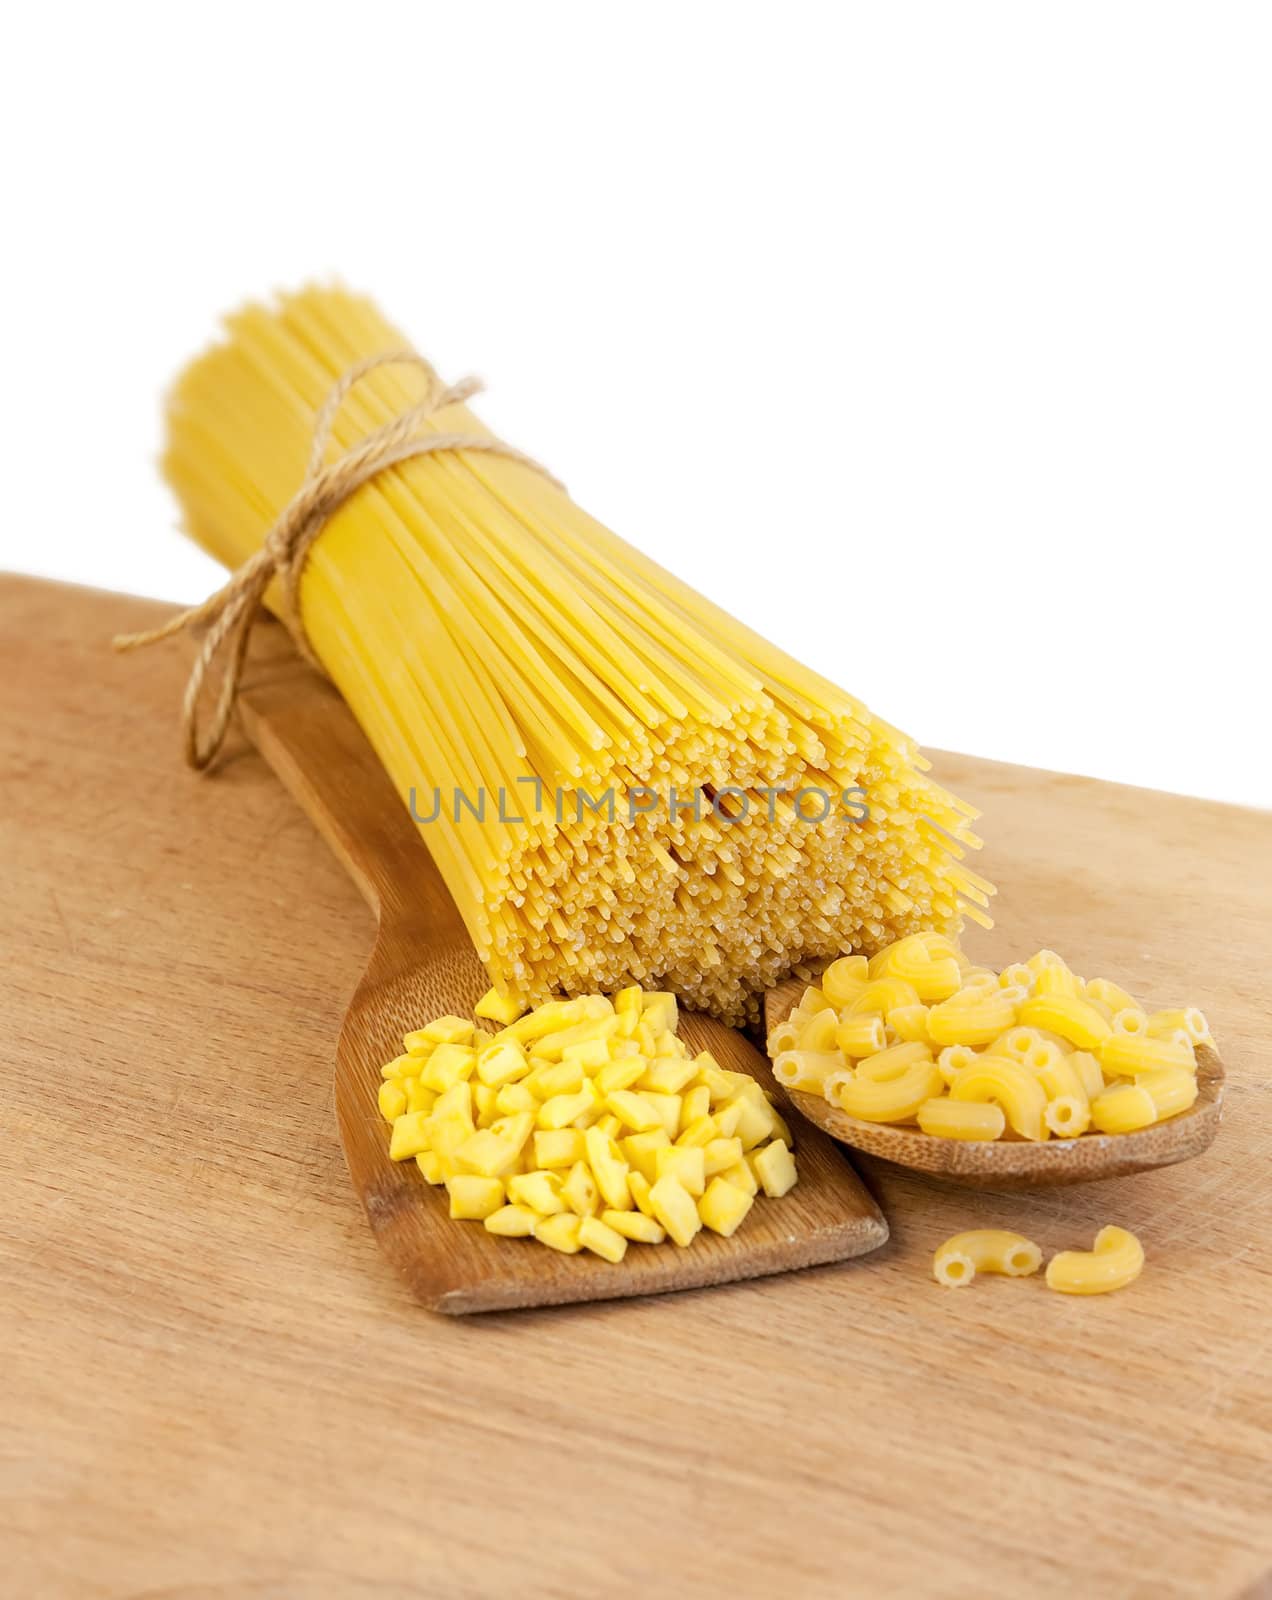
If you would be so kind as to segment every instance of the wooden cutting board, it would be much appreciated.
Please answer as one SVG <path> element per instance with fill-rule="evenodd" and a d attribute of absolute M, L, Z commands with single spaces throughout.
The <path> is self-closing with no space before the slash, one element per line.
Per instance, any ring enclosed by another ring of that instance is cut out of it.
<path fill-rule="evenodd" d="M 144 603 L 21 580 L 0 580 L 0 1264 L 0 1550 L 7 1592 L 38 1597 L 302 1597 L 306 1600 L 680 1594 L 827 1596 L 1238 1596 L 1272 1565 L 1272 1251 L 1268 977 L 1272 918 L 1272 816 L 953 756 L 937 757 L 939 776 L 984 807 L 985 871 L 999 882 L 998 929 L 969 943 L 991 961 L 1048 943 L 1162 1001 L 1187 995 L 1211 1014 L 1229 1073 L 1224 1125 L 1212 1150 L 1189 1164 L 1102 1185 L 1021 1195 L 972 1194 L 867 1160 L 861 1166 L 893 1226 L 888 1246 L 855 1262 L 682 1295 L 460 1320 L 430 1316 L 384 1266 L 349 1187 L 335 1131 L 330 1066 L 338 1025 L 373 939 L 372 919 L 328 849 L 246 742 L 214 782 L 180 766 L 175 711 L 184 669 L 178 653 L 117 660 L 107 640 L 160 614 Z M 943 1291 L 929 1277 L 932 1248 L 954 1230 L 990 1222 L 1022 1229 L 1049 1251 L 1086 1243 L 1106 1220 L 1134 1228 L 1149 1251 L 1144 1278 L 1121 1296 L 1073 1302 L 1030 1280 Z"/>

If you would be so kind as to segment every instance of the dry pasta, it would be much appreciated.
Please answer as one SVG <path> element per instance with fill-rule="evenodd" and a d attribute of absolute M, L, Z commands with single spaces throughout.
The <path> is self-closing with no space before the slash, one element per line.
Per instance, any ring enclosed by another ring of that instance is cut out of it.
<path fill-rule="evenodd" d="M 1139 1240 L 1127 1230 L 1114 1226 L 1105 1226 L 1097 1234 L 1092 1251 L 1063 1251 L 1052 1257 L 1046 1268 L 1046 1283 L 1048 1288 L 1067 1294 L 1088 1295 L 1110 1292 L 1124 1287 L 1137 1279 L 1143 1268 L 1144 1252 Z"/>
<path fill-rule="evenodd" d="M 934 1255 L 933 1270 L 936 1281 L 948 1287 L 961 1287 L 971 1283 L 978 1274 L 991 1273 L 1015 1277 L 1033 1275 L 1041 1264 L 1041 1251 L 1034 1242 L 1017 1233 L 995 1229 L 978 1229 L 955 1235 L 939 1246 Z"/>
<path fill-rule="evenodd" d="M 1186 1112 L 1197 1099 L 1196 1051 L 1213 1043 L 1206 1017 L 1194 1007 L 1147 1012 L 1126 990 L 1106 979 L 1085 980 L 1071 971 L 1056 952 L 1045 950 L 998 973 L 972 964 L 947 934 L 929 931 L 907 936 L 868 958 L 846 957 L 833 962 L 768 1039 L 779 1079 L 788 1088 L 821 1095 L 832 1105 L 865 1121 L 914 1124 L 928 1136 L 967 1140 L 1076 1140 L 1089 1133 L 1128 1134 Z M 949 978 L 957 971 L 960 985 L 948 993 Z"/>
<path fill-rule="evenodd" d="M 759 1191 L 774 1199 L 787 1193 L 798 1181 L 790 1130 L 757 1080 L 722 1068 L 707 1051 L 692 1057 L 677 1033 L 677 1007 L 670 993 L 643 993 L 633 985 L 612 998 L 596 995 L 549 1003 L 522 1017 L 493 991 L 478 1004 L 477 1017 L 505 1023 L 494 1035 L 481 1029 L 479 1020 L 447 1015 L 405 1036 L 403 1053 L 381 1068 L 379 1112 L 390 1125 L 389 1155 L 396 1162 L 414 1161 L 427 1183 L 446 1186 L 451 1218 L 476 1222 L 502 1238 L 530 1238 L 566 1254 L 587 1250 L 614 1264 L 623 1259 L 629 1243 L 690 1245 L 703 1227 L 727 1238 L 744 1222 Z"/>
<path fill-rule="evenodd" d="M 720 610 L 591 518 L 552 480 L 524 461 L 487 451 L 449 450 L 402 462 L 365 485 L 333 514 L 308 554 L 299 583 L 299 612 L 311 646 L 353 710 L 419 826 L 501 998 L 536 1001 L 641 982 L 733 1022 L 757 1016 L 759 995 L 792 970 L 805 975 L 846 950 L 872 951 L 920 928 L 956 934 L 966 917 L 983 923 L 991 886 L 964 863 L 975 810 L 931 781 L 917 746 L 854 699 Z M 184 372 L 171 399 L 166 467 L 193 539 L 234 569 L 253 556 L 303 480 L 317 413 L 337 380 L 356 364 L 407 343 L 369 302 L 338 289 L 310 289 L 231 316 L 227 338 Z M 401 364 L 376 368 L 348 393 L 333 422 L 333 450 L 344 451 L 441 389 L 434 374 Z M 427 432 L 484 434 L 478 418 L 457 402 L 419 424 Z M 929 973 L 934 995 L 953 979 L 946 960 Z"/>
<path fill-rule="evenodd" d="M 1034 1242 L 1017 1233 L 999 1229 L 976 1229 L 955 1235 L 942 1243 L 933 1254 L 933 1277 L 944 1287 L 967 1287 L 978 1275 L 989 1273 L 1015 1277 L 1032 1276 L 1041 1264 L 1041 1251 Z M 1143 1247 L 1134 1235 L 1118 1226 L 1107 1226 L 1098 1231 L 1092 1251 L 1065 1251 L 1057 1253 L 1046 1266 L 1045 1282 L 1049 1289 L 1072 1295 L 1090 1295 L 1110 1292 L 1127 1286 L 1140 1275 L 1144 1261 Z"/>

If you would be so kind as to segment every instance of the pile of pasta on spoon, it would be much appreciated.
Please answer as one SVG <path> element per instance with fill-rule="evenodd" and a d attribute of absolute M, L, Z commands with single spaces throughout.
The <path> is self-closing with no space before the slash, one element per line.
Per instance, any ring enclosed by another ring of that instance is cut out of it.
<path fill-rule="evenodd" d="M 299 583 L 299 611 L 308 643 L 346 699 L 417 821 L 498 992 L 528 1003 L 643 984 L 733 1023 L 756 1019 L 760 994 L 792 972 L 807 976 L 847 949 L 868 952 L 921 928 L 956 935 L 966 915 L 983 922 L 991 886 L 965 865 L 975 811 L 931 780 L 916 745 L 854 698 L 745 627 L 597 522 L 535 465 L 489 451 L 448 449 L 383 470 L 334 513 L 308 551 Z M 184 372 L 171 399 L 166 467 L 193 538 L 233 569 L 252 557 L 305 478 L 316 418 L 335 383 L 360 361 L 408 343 L 370 302 L 336 289 L 310 289 L 231 316 L 226 338 Z M 345 398 L 334 420 L 330 459 L 441 389 L 431 371 L 388 365 L 368 374 Z M 422 425 L 441 434 L 486 432 L 465 404 L 447 404 Z"/>
<path fill-rule="evenodd" d="M 1126 990 L 1106 979 L 1075 975 L 1057 953 L 1046 949 L 999 972 L 973 964 L 946 935 L 930 932 L 908 936 L 867 958 L 849 955 L 832 963 L 767 1039 L 776 1079 L 787 1089 L 816 1094 L 854 1118 L 877 1123 L 916 1124 L 926 1134 L 964 1140 L 1076 1138 L 1086 1133 L 1129 1133 L 1181 1114 L 1198 1098 L 1196 1047 L 1214 1045 L 1205 1016 L 1194 1007 L 1146 1012 Z"/>

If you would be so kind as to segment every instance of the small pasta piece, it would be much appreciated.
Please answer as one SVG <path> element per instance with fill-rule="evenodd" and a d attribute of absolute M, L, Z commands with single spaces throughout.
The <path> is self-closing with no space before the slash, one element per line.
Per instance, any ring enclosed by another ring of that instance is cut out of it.
<path fill-rule="evenodd" d="M 798 1048 L 802 1051 L 824 1052 L 835 1049 L 835 1033 L 838 1026 L 838 1017 L 835 1010 L 829 1008 L 818 1013 L 803 1024 L 799 1031 Z"/>
<path fill-rule="evenodd" d="M 1084 987 L 1085 997 L 1091 1002 L 1108 1009 L 1110 1017 L 1118 1011 L 1128 1009 L 1139 1009 L 1137 1002 L 1126 990 L 1106 979 L 1094 979 L 1087 982 Z"/>
<path fill-rule="evenodd" d="M 1046 1073 L 1062 1064 L 1066 1058 L 1066 1051 L 1055 1041 L 1044 1038 L 1034 1046 L 1029 1055 L 1021 1064 L 1027 1067 L 1041 1078 Z"/>
<path fill-rule="evenodd" d="M 1158 1122 L 1187 1111 L 1195 1102 L 1198 1094 L 1198 1083 L 1194 1073 L 1182 1069 L 1164 1068 L 1143 1072 L 1137 1076 L 1136 1085 L 1150 1096 L 1155 1107 Z"/>
<path fill-rule="evenodd" d="M 968 1004 L 990 995 L 1005 998 L 1015 1007 L 1020 1003 L 1019 991 L 1014 991 L 1010 994 L 999 986 L 994 977 L 976 977 L 964 983 L 950 1000 L 958 1000 Z"/>
<path fill-rule="evenodd" d="M 1061 1095 L 1049 1099 L 1044 1114 L 1046 1126 L 1053 1135 L 1060 1138 L 1076 1138 L 1086 1132 L 1091 1123 L 1091 1111 L 1089 1103 L 1084 1095 Z"/>
<path fill-rule="evenodd" d="M 922 1003 L 913 985 L 898 977 L 883 976 L 871 980 L 841 1011 L 841 1021 L 850 1015 L 873 1012 L 883 1015 L 896 1007 Z"/>
<path fill-rule="evenodd" d="M 924 930 L 914 936 L 922 942 L 924 947 L 933 959 L 953 958 L 964 972 L 971 970 L 972 966 L 970 960 L 955 941 L 947 935 L 931 930 Z"/>
<path fill-rule="evenodd" d="M 942 1049 L 937 1059 L 938 1069 L 947 1085 L 952 1085 L 960 1072 L 974 1064 L 978 1058 L 977 1052 L 967 1045 L 952 1045 Z"/>
<path fill-rule="evenodd" d="M 827 967 L 820 980 L 821 990 L 828 1004 L 836 1009 L 846 1005 L 865 987 L 868 979 L 868 962 L 864 956 L 852 955 L 840 958 Z"/>
<path fill-rule="evenodd" d="M 1146 1033 L 1147 1037 L 1161 1038 L 1182 1047 L 1195 1055 L 1193 1040 L 1185 1029 L 1179 1028 L 1154 1032 L 1150 1018 L 1150 1025 Z"/>
<path fill-rule="evenodd" d="M 855 1074 L 849 1066 L 829 1074 L 823 1084 L 822 1091 L 824 1099 L 829 1103 L 837 1107 L 840 1103 L 840 1093 L 844 1086 L 852 1083 L 855 1078 Z"/>
<path fill-rule="evenodd" d="M 1189 1071 L 1195 1071 L 1195 1058 L 1192 1050 L 1167 1040 L 1151 1038 L 1145 1034 L 1114 1034 L 1104 1041 L 1095 1053 L 1106 1075 L 1133 1076 L 1144 1071 L 1166 1068 L 1177 1068 Z"/>
<path fill-rule="evenodd" d="M 840 1021 L 835 1032 L 835 1042 L 846 1057 L 859 1058 L 875 1054 L 886 1047 L 886 1037 L 883 1019 L 877 1012 L 851 1016 Z"/>
<path fill-rule="evenodd" d="M 933 1272 L 937 1282 L 948 1287 L 966 1286 L 979 1274 L 990 1273 L 1017 1277 L 1033 1275 L 1041 1264 L 1041 1251 L 1034 1242 L 1017 1233 L 995 1229 L 977 1229 L 953 1236 L 939 1246 L 933 1257 Z"/>
<path fill-rule="evenodd" d="M 914 1121 L 922 1103 L 939 1095 L 944 1083 L 930 1058 L 916 1061 L 898 1076 L 885 1081 L 854 1079 L 839 1090 L 838 1103 L 847 1114 L 865 1121 L 887 1123 Z M 901 1045 L 901 1049 L 916 1048 Z"/>
<path fill-rule="evenodd" d="M 768 1053 L 771 1059 L 775 1060 L 779 1054 L 796 1048 L 799 1041 L 800 1023 L 796 1022 L 793 1013 L 772 1029 L 766 1042 Z"/>
<path fill-rule="evenodd" d="M 897 1078 L 915 1064 L 932 1061 L 931 1048 L 921 1042 L 899 1043 L 859 1061 L 854 1079 L 859 1082 L 887 1082 Z"/>
<path fill-rule="evenodd" d="M 1147 1033 L 1148 1019 L 1146 1012 L 1137 1007 L 1126 1007 L 1114 1013 L 1110 1025 L 1112 1033 L 1121 1035 L 1138 1036 Z"/>
<path fill-rule="evenodd" d="M 1062 957 L 1056 952 L 1049 949 L 1041 949 L 1025 961 L 1026 967 L 1036 976 L 1048 967 L 1057 967 L 1065 971 L 1069 970 Z"/>
<path fill-rule="evenodd" d="M 834 1009 L 834 1004 L 818 987 L 810 986 L 803 991 L 797 1010 L 805 1017 L 811 1016 L 827 1008 Z"/>
<path fill-rule="evenodd" d="M 881 966 L 878 976 L 899 978 L 913 986 L 920 1001 L 931 1003 L 947 999 L 958 991 L 963 981 L 962 968 L 952 956 L 933 957 L 921 939 L 914 935 L 893 945 L 887 953 L 887 959 Z"/>
<path fill-rule="evenodd" d="M 1099 1063 L 1095 1056 L 1089 1052 L 1075 1051 L 1068 1058 L 1070 1066 L 1077 1074 L 1082 1084 L 1084 1094 L 1089 1101 L 1102 1093 L 1105 1086 L 1104 1076 Z"/>
<path fill-rule="evenodd" d="M 1057 1052 L 1036 1073 L 1047 1097 L 1047 1106 L 1044 1115 L 1047 1127 L 1056 1137 L 1071 1138 L 1080 1136 L 1090 1125 L 1090 1105 L 1082 1080 L 1072 1063 L 1072 1058 Z"/>
<path fill-rule="evenodd" d="M 1020 1007 L 1019 1016 L 1022 1024 L 1054 1032 L 1079 1049 L 1091 1049 L 1110 1034 L 1111 1025 L 1094 1007 L 1075 994 L 1036 993 Z"/>
<path fill-rule="evenodd" d="M 1016 1022 L 1016 1008 L 998 990 L 975 994 L 967 1001 L 960 995 L 932 1007 L 928 1017 L 928 1031 L 933 1042 L 940 1045 L 964 1044 L 971 1045 L 985 1045 L 995 1040 Z"/>
<path fill-rule="evenodd" d="M 1045 1122 L 1046 1095 L 1038 1079 L 1023 1066 L 1006 1058 L 986 1055 L 959 1074 L 949 1092 L 955 1100 L 992 1101 L 1001 1106 L 1012 1129 L 1022 1137 L 1034 1141 L 1045 1140 L 1049 1134 Z"/>
<path fill-rule="evenodd" d="M 1091 1118 L 1096 1130 L 1106 1134 L 1125 1134 L 1150 1126 L 1157 1120 L 1156 1105 L 1146 1090 L 1134 1084 L 1114 1085 L 1106 1090 L 1091 1103 Z"/>
<path fill-rule="evenodd" d="M 838 1051 L 820 1052 L 793 1050 L 781 1053 L 773 1062 L 773 1075 L 782 1088 L 821 1095 L 827 1076 L 842 1067 L 842 1058 Z"/>
<path fill-rule="evenodd" d="M 1097 1233 L 1092 1251 L 1064 1251 L 1053 1256 L 1047 1266 L 1045 1280 L 1048 1288 L 1065 1294 L 1090 1295 L 1115 1291 L 1133 1282 L 1141 1273 L 1144 1262 L 1144 1251 L 1138 1239 L 1127 1230 L 1114 1226 L 1106 1226 Z"/>
<path fill-rule="evenodd" d="M 1049 1042 L 1045 1034 L 1035 1028 L 1016 1026 L 1007 1030 L 992 1042 L 987 1053 L 1012 1059 L 1023 1065 L 1032 1066 L 1034 1060 L 1040 1062 L 1045 1058 L 1037 1052 Z"/>
<path fill-rule="evenodd" d="M 1202 1012 L 1194 1006 L 1180 1009 L 1157 1011 L 1149 1015 L 1147 1033 L 1152 1037 L 1171 1037 L 1178 1030 L 1183 1030 L 1194 1045 L 1205 1045 L 1213 1048 L 1214 1041 L 1207 1020 Z"/>
<path fill-rule="evenodd" d="M 1035 973 L 1023 963 L 1015 963 L 1003 969 L 998 976 L 999 988 L 1010 989 L 1020 988 L 1032 994 L 1036 979 Z"/>
<path fill-rule="evenodd" d="M 917 1121 L 921 1131 L 931 1136 L 970 1141 L 991 1142 L 1000 1138 L 1005 1130 L 1006 1120 L 1001 1107 L 993 1102 L 955 1101 L 948 1096 L 939 1096 L 926 1101 L 918 1108 Z"/>
<path fill-rule="evenodd" d="M 928 1007 L 921 1004 L 891 1008 L 886 1017 L 886 1026 L 894 1032 L 899 1042 L 931 1042 L 928 1030 Z"/>
<path fill-rule="evenodd" d="M 867 981 L 887 976 L 894 949 L 892 944 L 877 951 L 867 960 Z M 922 935 L 913 935 L 909 937 L 922 939 Z"/>
<path fill-rule="evenodd" d="M 1078 1099 L 1085 1103 L 1088 1099 L 1082 1079 L 1072 1064 L 1072 1057 L 1056 1052 L 1048 1057 L 1047 1061 L 1034 1070 L 1048 1098 L 1066 1097 Z"/>
<path fill-rule="evenodd" d="M 1035 979 L 1034 993 L 1039 996 L 1065 996 L 1084 999 L 1084 989 L 1082 980 L 1074 975 L 1066 965 L 1046 965 L 1037 972 Z"/>

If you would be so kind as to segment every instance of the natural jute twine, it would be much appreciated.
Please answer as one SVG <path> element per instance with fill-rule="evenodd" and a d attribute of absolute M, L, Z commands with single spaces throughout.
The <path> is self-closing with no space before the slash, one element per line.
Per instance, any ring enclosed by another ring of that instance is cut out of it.
<path fill-rule="evenodd" d="M 432 433 L 419 431 L 436 412 L 465 401 L 483 388 L 479 381 L 471 377 L 441 389 L 427 363 L 411 349 L 375 355 L 353 365 L 334 385 L 316 416 L 310 458 L 301 488 L 279 516 L 260 548 L 214 595 L 154 630 L 115 637 L 114 648 L 123 651 L 144 647 L 194 628 L 207 627 L 184 694 L 182 711 L 185 760 L 201 771 L 214 760 L 224 741 L 240 685 L 247 648 L 271 580 L 279 578 L 282 594 L 282 618 L 305 657 L 319 666 L 300 621 L 298 583 L 310 549 L 332 515 L 364 484 L 401 461 L 437 452 L 482 451 L 499 454 L 532 467 L 558 487 L 564 487 L 534 459 L 494 437 L 465 433 Z M 331 463 L 323 464 L 335 420 L 350 391 L 374 370 L 391 365 L 416 365 L 430 378 L 429 397 L 378 428 Z M 198 709 L 208 672 L 223 649 L 228 652 L 212 723 L 206 741 L 200 740 Z"/>

